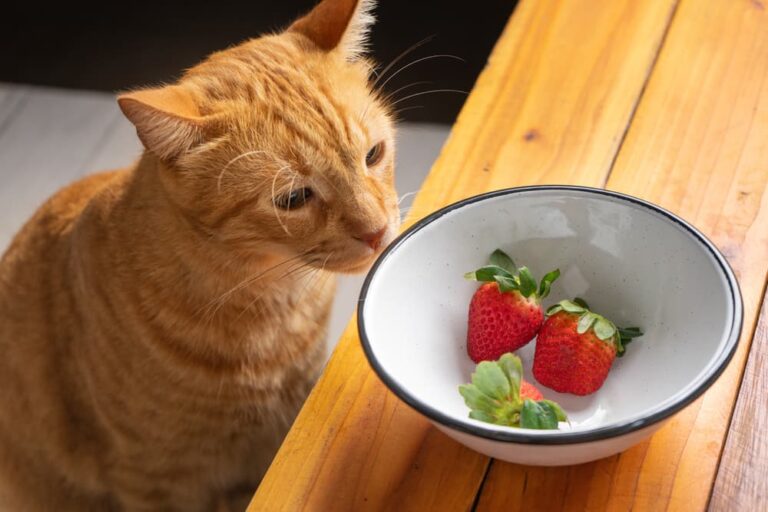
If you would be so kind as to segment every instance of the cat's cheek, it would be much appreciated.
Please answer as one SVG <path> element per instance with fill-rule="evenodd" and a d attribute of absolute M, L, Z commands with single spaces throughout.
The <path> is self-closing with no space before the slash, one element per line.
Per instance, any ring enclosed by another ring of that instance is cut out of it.
<path fill-rule="evenodd" d="M 400 226 L 400 219 L 399 214 L 396 213 L 393 219 L 390 219 L 387 229 L 383 238 L 382 237 L 381 249 L 385 248 L 394 241 L 397 236 L 399 232 Z"/>

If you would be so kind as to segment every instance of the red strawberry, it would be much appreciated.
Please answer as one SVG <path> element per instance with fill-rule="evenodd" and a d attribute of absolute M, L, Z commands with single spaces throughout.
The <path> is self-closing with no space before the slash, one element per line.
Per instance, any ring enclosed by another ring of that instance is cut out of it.
<path fill-rule="evenodd" d="M 485 282 L 475 293 L 470 304 L 468 319 L 467 349 L 470 357 L 476 363 L 485 360 L 496 360 L 504 353 L 514 351 L 525 345 L 536 335 L 544 320 L 544 314 L 540 304 L 540 299 L 548 295 L 553 281 L 559 277 L 559 270 L 555 270 L 545 275 L 538 287 L 534 277 L 526 267 L 516 268 L 511 258 L 498 248 L 490 257 L 490 264 L 464 276 L 469 279 Z"/>
<path fill-rule="evenodd" d="M 616 356 L 623 356 L 624 346 L 642 333 L 638 328 L 619 329 L 611 321 L 590 311 L 584 301 L 578 298 L 573 301 L 563 301 L 547 310 L 547 318 L 538 334 L 533 366 L 533 373 L 538 382 L 558 392 L 586 395 L 593 393 L 602 386 Z"/>
<path fill-rule="evenodd" d="M 484 361 L 479 363 L 471 377 L 471 383 L 459 385 L 459 391 L 470 410 L 469 418 L 498 425 L 534 429 L 558 429 L 558 422 L 567 420 L 566 414 L 558 404 L 549 400 L 545 400 L 534 386 L 522 380 L 522 363 L 519 357 L 509 352 L 500 357 L 498 361 Z"/>
<path fill-rule="evenodd" d="M 542 393 L 532 384 L 525 380 L 521 380 L 520 391 L 520 398 L 524 400 L 525 399 L 529 399 L 535 401 L 539 401 L 543 399 Z"/>

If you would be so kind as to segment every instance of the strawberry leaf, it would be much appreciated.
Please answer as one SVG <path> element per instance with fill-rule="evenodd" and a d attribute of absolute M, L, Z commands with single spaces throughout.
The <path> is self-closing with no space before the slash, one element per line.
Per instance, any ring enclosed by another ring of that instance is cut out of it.
<path fill-rule="evenodd" d="M 541 423 L 539 418 L 541 411 L 534 401 L 526 399 L 523 404 L 521 412 L 521 420 L 520 418 L 521 427 L 532 429 L 539 429 Z"/>
<path fill-rule="evenodd" d="M 558 420 L 559 422 L 558 414 L 554 408 L 547 402 L 543 401 L 539 401 L 537 404 L 542 411 L 541 420 L 541 424 L 543 429 L 558 429 Z"/>
<path fill-rule="evenodd" d="M 459 391 L 464 400 L 466 405 L 471 409 L 475 410 L 492 411 L 497 406 L 495 401 L 490 397 L 481 392 L 474 384 L 463 384 L 459 386 Z"/>
<path fill-rule="evenodd" d="M 547 309 L 546 314 L 547 316 L 551 316 L 557 313 L 558 312 L 563 310 L 563 308 L 559 303 L 551 306 Z"/>
<path fill-rule="evenodd" d="M 616 334 L 616 328 L 613 323 L 604 318 L 600 317 L 597 321 L 594 326 L 594 331 L 597 337 L 601 340 L 605 341 L 612 337 Z M 618 345 L 617 350 L 618 352 Z"/>
<path fill-rule="evenodd" d="M 492 265 L 488 265 L 480 268 L 473 272 L 466 273 L 464 276 L 466 279 L 484 282 L 493 282 L 496 276 L 503 276 L 512 279 L 514 276 L 503 268 Z"/>
<path fill-rule="evenodd" d="M 539 287 L 538 296 L 541 298 L 548 296 L 553 282 L 561 275 L 559 269 L 555 269 L 544 276 L 541 281 Z"/>
<path fill-rule="evenodd" d="M 558 422 L 556 411 L 550 405 L 545 402 L 535 402 L 527 398 L 523 404 L 520 416 L 520 426 L 524 428 L 535 429 L 556 429 Z"/>
<path fill-rule="evenodd" d="M 574 302 L 568 300 L 564 300 L 559 303 L 562 308 L 567 312 L 572 313 L 582 313 L 586 311 L 586 309 L 580 305 L 579 305 Z"/>
<path fill-rule="evenodd" d="M 484 361 L 477 365 L 475 373 L 472 376 L 472 382 L 481 392 L 490 397 L 500 400 L 507 398 L 510 394 L 511 389 L 509 380 L 503 371 L 496 362 Z"/>
<path fill-rule="evenodd" d="M 582 334 L 588 331 L 589 329 L 598 319 L 596 315 L 590 312 L 585 312 L 579 319 L 577 326 L 577 333 Z"/>
<path fill-rule="evenodd" d="M 636 327 L 627 327 L 625 328 L 618 328 L 619 336 L 619 341 L 617 345 L 617 355 L 621 358 L 625 353 L 626 345 L 633 341 L 634 338 L 644 335 L 640 328 Z"/>
<path fill-rule="evenodd" d="M 484 411 L 478 410 L 471 410 L 469 414 L 470 418 L 489 423 L 496 423 L 495 418 L 490 414 Z"/>
<path fill-rule="evenodd" d="M 519 291 L 525 298 L 529 297 L 535 293 L 537 289 L 537 284 L 535 279 L 530 271 L 527 267 L 520 267 L 518 271 L 518 276 L 520 287 Z"/>
<path fill-rule="evenodd" d="M 629 340 L 633 338 L 641 336 L 644 334 L 639 327 L 627 327 L 625 328 L 617 328 L 620 334 L 623 339 L 625 338 Z"/>
<path fill-rule="evenodd" d="M 522 364 L 520 358 L 510 353 L 506 353 L 498 360 L 497 364 L 502 370 L 509 381 L 510 385 L 510 396 L 515 400 L 519 400 L 520 390 L 523 372 Z"/>
<path fill-rule="evenodd" d="M 544 399 L 538 403 L 547 404 L 553 410 L 558 421 L 567 421 L 567 416 L 563 409 L 556 402 L 549 400 Z"/>
<path fill-rule="evenodd" d="M 498 284 L 501 292 L 510 292 L 514 291 L 519 290 L 519 285 L 514 279 L 503 276 L 495 275 L 495 280 Z"/>
<path fill-rule="evenodd" d="M 517 268 L 514 262 L 510 256 L 500 249 L 496 249 L 491 255 L 489 259 L 490 264 L 504 269 L 511 273 L 515 272 Z"/>
<path fill-rule="evenodd" d="M 589 309 L 587 302 L 583 299 L 579 297 L 575 297 L 572 302 L 580 306 L 584 309 Z"/>

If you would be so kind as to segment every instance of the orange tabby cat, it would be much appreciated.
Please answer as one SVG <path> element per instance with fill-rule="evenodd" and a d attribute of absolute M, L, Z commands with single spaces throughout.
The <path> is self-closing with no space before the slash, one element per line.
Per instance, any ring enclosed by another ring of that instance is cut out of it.
<path fill-rule="evenodd" d="M 364 0 L 325 0 L 282 33 L 259 38 L 211 56 L 173 85 L 122 94 L 117 100 L 147 149 L 137 164 L 129 169 L 90 176 L 64 189 L 47 201 L 16 237 L 0 263 L 0 510 L 215 510 L 225 504 L 246 503 L 320 370 L 324 355 L 323 341 L 334 286 L 330 272 L 363 270 L 396 232 L 399 219 L 393 183 L 393 126 L 388 109 L 369 83 L 370 64 L 361 56 L 372 2 Z"/>

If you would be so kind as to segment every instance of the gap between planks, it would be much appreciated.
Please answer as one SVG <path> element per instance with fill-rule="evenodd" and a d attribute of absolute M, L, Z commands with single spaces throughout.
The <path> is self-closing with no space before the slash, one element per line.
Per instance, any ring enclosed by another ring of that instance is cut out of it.
<path fill-rule="evenodd" d="M 730 510 L 748 510 L 751 505 L 765 500 L 768 494 L 768 437 L 758 434 L 768 432 L 768 415 L 765 411 L 765 395 L 768 389 L 768 280 L 762 291 L 761 308 L 756 324 L 748 359 L 741 376 L 736 403 L 728 422 L 728 435 L 721 451 L 714 483 L 707 508 L 711 511 Z M 760 413 L 762 403 L 763 414 Z"/>

